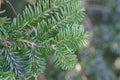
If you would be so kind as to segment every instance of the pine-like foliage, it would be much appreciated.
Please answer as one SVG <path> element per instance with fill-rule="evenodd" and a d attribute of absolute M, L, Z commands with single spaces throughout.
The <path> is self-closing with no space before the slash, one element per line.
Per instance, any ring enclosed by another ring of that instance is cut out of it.
<path fill-rule="evenodd" d="M 72 69 L 76 63 L 77 62 L 77 58 L 75 54 L 73 53 L 78 49 L 84 47 L 87 41 L 88 37 L 88 35 L 80 24 L 84 16 L 84 9 L 81 4 L 80 0 L 38 0 L 37 4 L 32 5 L 28 5 L 25 9 L 22 14 L 18 14 L 16 18 L 14 18 L 12 22 L 8 24 L 5 23 L 9 20 L 6 18 L 0 18 L 0 79 L 3 80 L 17 80 L 23 78 L 26 80 L 28 80 L 32 78 L 37 79 L 37 73 L 42 73 L 45 69 L 46 62 L 45 61 L 45 57 L 51 55 L 53 55 L 55 62 L 55 64 L 61 67 L 62 69 L 67 70 Z"/>

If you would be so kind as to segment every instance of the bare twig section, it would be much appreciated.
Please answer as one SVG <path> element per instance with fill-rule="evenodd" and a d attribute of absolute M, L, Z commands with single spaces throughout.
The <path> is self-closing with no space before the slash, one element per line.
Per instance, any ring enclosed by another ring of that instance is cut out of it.
<path fill-rule="evenodd" d="M 38 45 L 34 42 L 32 42 L 25 40 L 20 39 L 19 41 L 23 42 L 24 43 L 30 44 L 32 48 L 33 47 L 37 46 Z"/>
<path fill-rule="evenodd" d="M 10 6 L 15 14 L 16 16 L 17 14 L 17 13 L 15 9 L 11 3 L 7 0 L 7 2 Z"/>
<path fill-rule="evenodd" d="M 2 41 L 7 45 L 11 45 L 11 43 L 4 34 L 3 36 L 2 34 Z"/>
<path fill-rule="evenodd" d="M 52 44 L 51 47 L 53 50 L 57 50 L 56 45 L 54 44 Z"/>
<path fill-rule="evenodd" d="M 36 47 L 43 48 L 50 48 L 54 50 L 57 50 L 56 45 L 54 44 L 49 45 L 51 46 L 42 46 L 38 45 L 34 42 L 31 42 L 27 40 L 21 39 L 17 40 L 20 41 L 24 43 L 29 44 L 32 48 Z"/>
<path fill-rule="evenodd" d="M 2 0 L 0 0 L 0 9 L 1 7 Z"/>

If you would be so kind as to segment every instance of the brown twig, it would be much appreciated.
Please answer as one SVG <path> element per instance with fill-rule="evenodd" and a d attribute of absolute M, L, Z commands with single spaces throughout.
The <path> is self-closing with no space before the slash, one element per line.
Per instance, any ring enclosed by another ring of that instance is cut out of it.
<path fill-rule="evenodd" d="M 20 39 L 19 41 L 23 41 L 21 42 L 29 44 L 32 46 L 30 47 L 34 47 L 38 45 L 34 42 L 30 42 L 30 41 Z"/>
<path fill-rule="evenodd" d="M 4 34 L 3 36 L 2 34 L 2 41 L 7 45 L 11 45 L 11 43 Z"/>
<path fill-rule="evenodd" d="M 2 0 L 0 0 L 0 9 L 1 7 Z"/>

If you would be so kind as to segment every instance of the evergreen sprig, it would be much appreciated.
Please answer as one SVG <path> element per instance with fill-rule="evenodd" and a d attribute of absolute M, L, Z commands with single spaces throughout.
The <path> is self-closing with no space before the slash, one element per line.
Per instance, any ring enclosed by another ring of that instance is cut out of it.
<path fill-rule="evenodd" d="M 75 54 L 74 53 L 77 49 L 82 48 L 84 47 L 88 39 L 88 35 L 84 30 L 82 26 L 80 26 L 80 22 L 81 22 L 85 14 L 84 9 L 81 4 L 80 0 L 37 0 L 39 1 L 35 4 L 26 6 L 25 9 L 22 14 L 18 14 L 16 18 L 14 18 L 10 25 L 5 23 L 7 19 L 8 18 L 0 18 L 1 19 L 0 26 L 0 58 L 1 60 L 0 65 L 0 69 L 1 79 L 10 80 L 15 80 L 18 78 L 25 78 L 30 79 L 28 78 L 35 77 L 36 80 L 36 77 L 37 73 L 41 73 L 44 72 L 45 66 L 46 65 L 45 58 L 46 56 L 53 55 L 55 60 L 56 65 L 60 66 L 62 69 L 67 70 L 72 69 L 76 63 L 77 62 L 77 58 Z M 2 60 L 3 61 L 5 62 L 3 64 Z"/>
<path fill-rule="evenodd" d="M 0 17 L 0 26 L 5 25 L 3 24 L 9 23 L 9 19 L 6 17 Z M 2 11 L 0 11 L 0 14 L 2 14 L 6 11 L 4 10 Z"/>

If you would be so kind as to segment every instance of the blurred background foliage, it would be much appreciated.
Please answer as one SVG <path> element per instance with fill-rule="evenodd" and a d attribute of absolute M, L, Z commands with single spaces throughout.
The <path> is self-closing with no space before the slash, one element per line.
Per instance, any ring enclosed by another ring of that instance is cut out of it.
<path fill-rule="evenodd" d="M 76 63 L 75 69 L 68 71 L 64 71 L 62 70 L 58 67 L 53 64 L 53 60 L 51 56 L 47 57 L 47 68 L 44 74 L 42 74 L 38 75 L 40 79 L 41 80 L 120 80 L 120 0 L 82 0 L 83 3 L 86 9 L 86 14 L 87 14 L 83 22 L 83 24 L 85 27 L 89 32 L 91 37 L 87 46 L 85 49 L 76 51 L 76 54 L 79 55 L 78 59 L 79 61 L 77 65 Z M 32 5 L 36 0 L 5 0 L 2 2 L 2 6 L 1 10 L 6 10 L 6 12 L 4 15 L 0 15 L 0 16 L 4 16 L 6 15 L 11 19 L 17 15 L 15 14 L 21 13 L 24 8 L 28 3 Z M 11 8 L 14 7 L 15 11 Z"/>

